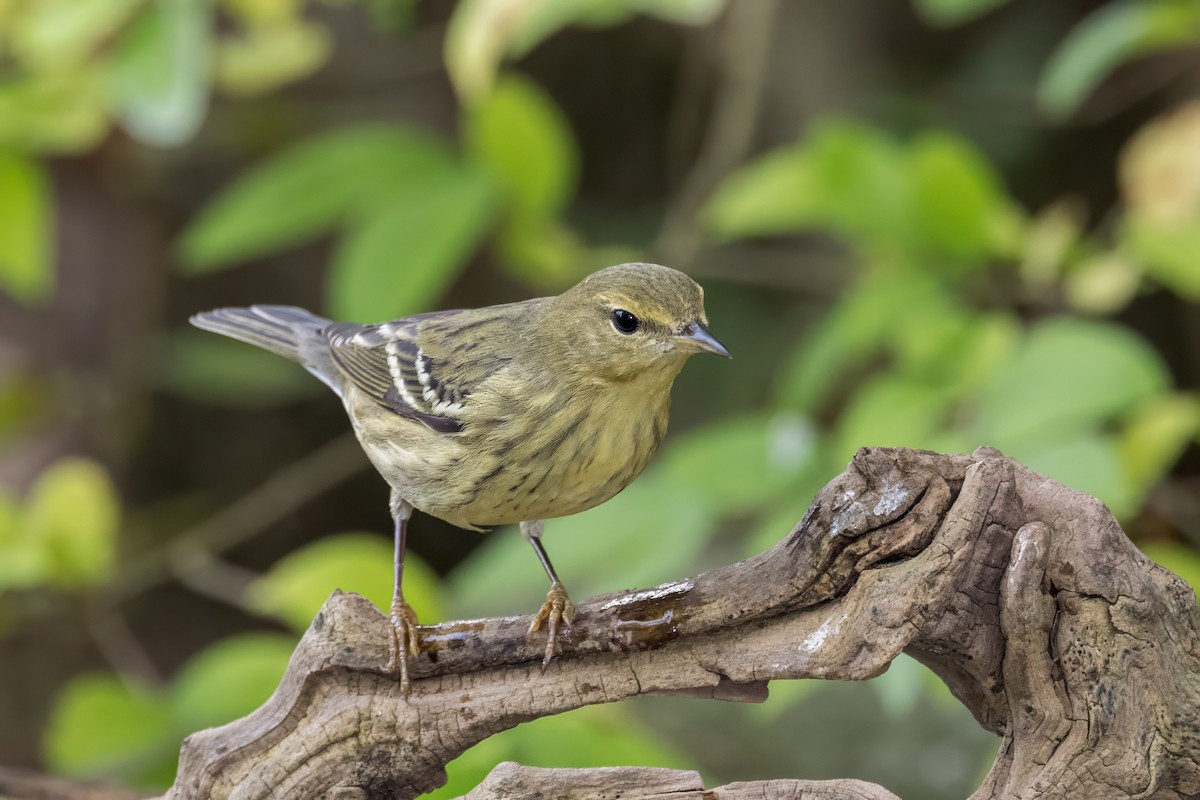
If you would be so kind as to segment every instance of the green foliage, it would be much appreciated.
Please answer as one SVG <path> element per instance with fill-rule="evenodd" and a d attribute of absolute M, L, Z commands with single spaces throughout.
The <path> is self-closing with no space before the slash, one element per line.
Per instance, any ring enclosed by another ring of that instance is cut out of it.
<path fill-rule="evenodd" d="M 56 773 L 86 779 L 121 777 L 142 783 L 157 762 L 177 752 L 179 739 L 173 726 L 169 707 L 159 692 L 135 680 L 106 674 L 88 674 L 73 680 L 60 692 L 45 735 L 43 752 L 48 764 Z"/>
<path fill-rule="evenodd" d="M 1142 552 L 1160 565 L 1174 573 L 1190 585 L 1196 593 L 1200 593 L 1200 557 L 1197 553 L 1195 548 L 1176 543 L 1162 542 L 1149 542 L 1138 545 Z"/>
<path fill-rule="evenodd" d="M 1121 0 L 1102 7 L 1081 22 L 1062 43 L 1046 67 L 1038 88 L 1038 103 L 1052 118 L 1063 119 L 1072 114 L 1100 82 L 1116 67 L 1133 58 L 1165 48 L 1196 44 L 1200 39 L 1197 33 L 1197 24 L 1200 20 L 1200 6 L 1190 0 Z"/>
<path fill-rule="evenodd" d="M 135 786 L 160 789 L 171 783 L 182 738 L 201 728 L 223 724 L 251 712 L 265 702 L 277 686 L 296 644 L 293 638 L 279 634 L 255 633 L 233 636 L 208 647 L 185 664 L 171 686 L 157 689 L 127 676 L 88 674 L 73 679 L 58 695 L 43 742 L 43 756 L 55 772 L 77 778 L 118 780 Z"/>
<path fill-rule="evenodd" d="M 209 647 L 189 661 L 176 677 L 166 697 L 166 705 L 177 735 L 185 735 L 189 732 L 226 723 L 246 714 L 261 705 L 274 691 L 283 675 L 296 643 L 292 637 L 271 633 L 249 633 L 229 637 Z"/>
<path fill-rule="evenodd" d="M 704 213 L 708 228 L 719 240 L 825 229 L 864 248 L 903 253 L 929 260 L 929 266 L 981 265 L 988 256 L 1009 250 L 1020 218 L 991 166 L 965 141 L 945 133 L 925 134 L 903 146 L 875 129 L 851 121 L 833 120 L 817 124 L 805 140 L 768 155 L 733 174 L 718 191 Z"/>
<path fill-rule="evenodd" d="M 116 59 L 116 112 L 124 126 L 131 134 L 148 144 L 165 147 L 182 144 L 192 138 L 201 124 L 207 106 L 211 17 L 209 4 L 190 0 L 155 0 L 145 7 L 126 35 Z"/>
<path fill-rule="evenodd" d="M 515 273 L 531 282 L 552 286 L 565 284 L 578 270 L 581 244 L 556 222 L 575 189 L 579 157 L 572 133 L 564 116 L 540 88 L 517 75 L 507 75 L 497 82 L 493 91 L 468 109 L 465 136 L 467 153 L 502 190 L 506 203 L 504 225 L 499 238 L 501 257 Z"/>
<path fill-rule="evenodd" d="M 504 59 L 524 55 L 544 39 L 568 25 L 601 27 L 619 24 L 636 12 L 683 24 L 703 24 L 711 21 L 725 8 L 725 0 L 560 0 L 550 3 L 539 0 L 463 0 L 457 6 L 448 31 L 445 47 L 447 69 L 460 96 L 468 103 L 485 96 L 491 91 L 497 70 Z"/>
<path fill-rule="evenodd" d="M 25 588 L 45 584 L 70 589 L 106 583 L 114 574 L 116 542 L 120 513 L 118 499 L 105 471 L 98 464 L 84 459 L 68 458 L 59 461 L 41 474 L 22 504 L 7 496 L 0 495 L 0 590 Z"/>
<path fill-rule="evenodd" d="M 45 300 L 53 290 L 54 276 L 51 248 L 52 201 L 49 185 L 41 165 L 27 157 L 0 149 L 0 195 L 3 199 L 4 210 L 0 217 L 0 289 L 19 301 L 31 304 Z"/>
<path fill-rule="evenodd" d="M 925 21 L 932 25 L 948 27 L 964 23 L 1006 4 L 1009 0 L 915 0 L 915 8 Z"/>
<path fill-rule="evenodd" d="M 429 309 L 449 286 L 475 248 L 490 221 L 491 185 L 476 171 L 454 169 L 423 184 L 415 181 L 397 185 L 390 200 L 349 231 L 334 259 L 329 290 L 331 313 L 338 318 L 382 321 Z"/>
<path fill-rule="evenodd" d="M 561 768 L 579 768 L 621 765 L 692 769 L 697 767 L 691 760 L 645 730 L 637 718 L 620 706 L 601 705 L 582 708 L 567 714 L 537 719 L 488 738 L 449 764 L 446 769 L 448 779 L 446 785 L 427 796 L 430 800 L 440 800 L 461 796 L 479 784 L 497 764 L 509 760 L 527 765 Z"/>
<path fill-rule="evenodd" d="M 380 536 L 362 533 L 347 533 L 324 538 L 292 553 L 274 565 L 268 573 L 251 585 L 246 598 L 248 607 L 261 613 L 277 617 L 298 632 L 305 631 L 332 591 L 339 588 L 363 595 L 385 611 L 390 608 L 393 585 L 393 546 L 389 540 Z M 445 601 L 441 585 L 432 570 L 412 552 L 405 556 L 404 587 L 405 597 L 421 619 L 440 620 L 444 617 Z"/>

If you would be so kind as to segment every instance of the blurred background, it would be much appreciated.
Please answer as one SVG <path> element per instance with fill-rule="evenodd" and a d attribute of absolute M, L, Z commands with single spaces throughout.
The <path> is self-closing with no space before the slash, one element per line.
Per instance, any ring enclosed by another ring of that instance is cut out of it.
<path fill-rule="evenodd" d="M 1105 501 L 1145 552 L 1200 585 L 1200 49 L 1200 1 L 860 0 L 462 0 L 0 0 L 0 763 L 153 790 L 170 784 L 183 735 L 248 713 L 272 691 L 300 634 L 334 587 L 388 601 L 391 561 L 386 489 L 353 442 L 338 401 L 296 365 L 186 326 L 188 314 L 224 304 L 293 303 L 356 322 L 556 293 L 602 265 L 645 258 L 685 269 L 706 287 L 710 320 L 735 360 L 693 359 L 675 385 L 672 429 L 656 464 L 610 504 L 548 525 L 546 543 L 574 597 L 673 580 L 763 550 L 788 534 L 816 491 L 863 445 L 903 445 L 964 453 L 986 443 Z M 452 764 L 444 798 L 468 789 L 503 758 L 541 766 L 648 764 L 702 769 L 710 784 L 747 778 L 859 776 L 910 798 L 963 798 L 990 764 L 997 744 L 924 668 L 905 658 L 869 684 L 778 683 L 762 707 L 654 697 L 537 721 L 486 741 Z M 546 587 L 535 556 L 513 529 L 484 538 L 417 515 L 410 538 L 408 594 L 423 620 L 533 612 Z"/>

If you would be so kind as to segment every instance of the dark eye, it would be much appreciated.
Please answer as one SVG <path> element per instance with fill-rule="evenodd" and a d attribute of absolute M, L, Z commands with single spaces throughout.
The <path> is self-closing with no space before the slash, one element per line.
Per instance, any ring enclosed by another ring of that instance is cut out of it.
<path fill-rule="evenodd" d="M 611 317 L 614 326 L 616 330 L 624 334 L 631 334 L 637 330 L 639 322 L 636 316 L 627 310 L 617 308 L 613 310 Z"/>

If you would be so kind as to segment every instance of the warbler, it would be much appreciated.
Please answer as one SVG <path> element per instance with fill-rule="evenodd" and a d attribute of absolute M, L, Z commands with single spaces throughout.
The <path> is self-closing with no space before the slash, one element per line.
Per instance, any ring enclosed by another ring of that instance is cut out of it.
<path fill-rule="evenodd" d="M 649 463 L 667 429 L 671 385 L 687 359 L 700 351 L 730 357 L 726 347 L 708 331 L 702 288 L 684 273 L 655 264 L 631 263 L 600 269 L 560 295 L 471 310 L 436 311 L 371 325 L 334 322 L 297 307 L 264 305 L 219 309 L 192 316 L 193 325 L 253 344 L 300 363 L 339 395 L 367 457 L 391 488 L 390 508 L 394 522 L 395 551 L 389 672 L 399 671 L 405 693 L 409 692 L 408 656 L 419 655 L 417 616 L 403 598 L 402 581 L 406 528 L 414 508 L 463 528 L 481 531 L 489 527 L 517 522 L 552 583 L 546 599 L 529 628 L 531 635 L 547 624 L 546 664 L 555 655 L 560 628 L 570 628 L 575 609 L 541 542 L 545 519 L 574 514 L 607 501 L 632 482 Z"/>

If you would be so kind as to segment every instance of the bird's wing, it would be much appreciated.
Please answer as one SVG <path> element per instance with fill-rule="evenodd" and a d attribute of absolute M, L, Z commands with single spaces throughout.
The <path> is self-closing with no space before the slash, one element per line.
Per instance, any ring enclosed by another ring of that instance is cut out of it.
<path fill-rule="evenodd" d="M 464 312 L 449 311 L 418 315 L 380 325 L 333 324 L 324 330 L 335 364 L 355 386 L 376 402 L 405 417 L 419 421 L 435 431 L 454 434 L 463 430 L 463 418 L 472 390 L 508 361 L 504 357 L 481 359 L 471 356 L 472 344 L 457 341 L 453 334 L 457 326 L 453 318 Z M 425 331 L 423 323 L 438 322 L 437 330 Z"/>

